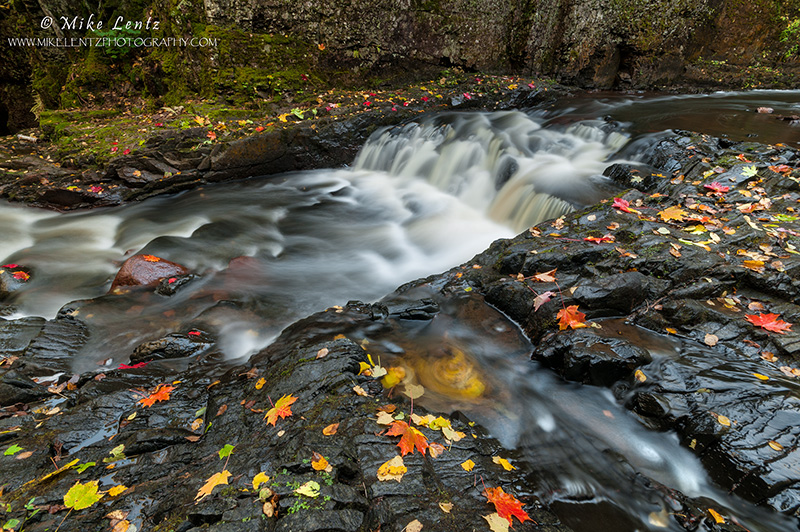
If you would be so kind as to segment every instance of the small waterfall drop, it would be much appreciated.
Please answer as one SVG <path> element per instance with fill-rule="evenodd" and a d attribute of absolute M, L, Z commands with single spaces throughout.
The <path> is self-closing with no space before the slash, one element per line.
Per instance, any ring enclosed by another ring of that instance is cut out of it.
<path fill-rule="evenodd" d="M 579 122 L 561 130 L 543 128 L 534 118 L 519 111 L 504 111 L 491 113 L 445 114 L 381 131 L 372 135 L 359 154 L 354 164 L 356 170 L 381 171 L 400 178 L 421 178 L 500 223 L 519 231 L 544 220 L 560 216 L 576 207 L 591 204 L 611 194 L 611 183 L 600 174 L 609 164 L 608 157 L 628 142 L 628 137 L 615 130 L 612 124 L 597 120 Z"/>

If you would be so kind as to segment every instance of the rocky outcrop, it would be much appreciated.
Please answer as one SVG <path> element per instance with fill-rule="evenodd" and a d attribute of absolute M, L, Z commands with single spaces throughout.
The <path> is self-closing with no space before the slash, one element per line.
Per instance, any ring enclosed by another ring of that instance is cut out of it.
<path fill-rule="evenodd" d="M 123 288 L 134 287 L 152 287 L 158 285 L 159 281 L 166 278 L 175 278 L 187 275 L 190 271 L 182 265 L 152 255 L 138 254 L 130 257 L 123 263 L 113 281 L 110 290 L 111 294 Z"/>

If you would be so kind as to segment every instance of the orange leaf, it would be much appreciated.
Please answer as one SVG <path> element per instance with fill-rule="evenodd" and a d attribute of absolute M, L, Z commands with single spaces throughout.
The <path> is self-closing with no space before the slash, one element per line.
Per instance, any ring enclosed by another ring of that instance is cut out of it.
<path fill-rule="evenodd" d="M 339 427 L 339 423 L 335 423 L 325 427 L 323 430 L 323 434 L 327 436 L 335 435 Z"/>
<path fill-rule="evenodd" d="M 496 488 L 486 488 L 482 495 L 486 496 L 489 502 L 494 504 L 497 512 L 501 517 L 506 518 L 513 526 L 512 516 L 517 518 L 521 523 L 527 520 L 532 520 L 526 512 L 522 508 L 522 503 L 512 495 L 504 492 L 501 486 Z"/>
<path fill-rule="evenodd" d="M 152 255 L 143 255 L 142 257 L 145 261 L 150 262 L 159 262 L 161 259 L 159 257 Z"/>
<path fill-rule="evenodd" d="M 274 426 L 279 416 L 282 419 L 292 415 L 291 406 L 298 398 L 288 394 L 280 398 L 275 404 L 266 414 L 264 418 L 270 424 Z"/>
<path fill-rule="evenodd" d="M 555 275 L 556 269 L 555 269 L 542 273 L 538 273 L 534 275 L 534 279 L 538 282 L 555 282 L 556 278 Z"/>
<path fill-rule="evenodd" d="M 781 334 L 785 334 L 785 331 L 791 329 L 792 324 L 779 319 L 779 315 L 773 313 L 763 314 L 759 313 L 758 315 L 745 315 L 746 320 L 755 325 L 764 329 Z"/>
<path fill-rule="evenodd" d="M 585 323 L 585 314 L 578 311 L 578 305 L 571 305 L 564 309 L 562 309 L 558 312 L 557 317 L 559 320 L 559 330 L 563 330 L 569 327 L 573 329 L 588 327 Z"/>
<path fill-rule="evenodd" d="M 386 435 L 395 436 L 402 436 L 398 445 L 401 450 L 401 455 L 404 456 L 409 453 L 413 454 L 415 447 L 423 456 L 428 446 L 427 438 L 417 429 L 408 425 L 403 421 L 394 421 Z"/>
<path fill-rule="evenodd" d="M 324 471 L 331 472 L 332 468 L 325 457 L 320 454 L 316 452 L 313 452 L 311 465 L 313 469 L 317 471 Z"/>
<path fill-rule="evenodd" d="M 688 213 L 676 206 L 672 206 L 658 213 L 662 220 L 666 222 L 670 220 L 683 221 L 685 217 Z"/>
<path fill-rule="evenodd" d="M 584 241 L 588 241 L 597 244 L 608 242 L 615 242 L 615 237 L 609 234 L 607 234 L 601 237 L 588 237 L 584 238 Z"/>
<path fill-rule="evenodd" d="M 170 398 L 170 393 L 176 388 L 174 387 L 163 384 L 159 384 L 154 392 L 149 396 L 137 401 L 145 406 L 150 407 L 157 401 L 168 401 Z"/>
<path fill-rule="evenodd" d="M 195 502 L 201 500 L 212 492 L 215 487 L 223 484 L 228 485 L 228 480 L 231 475 L 230 471 L 224 470 L 223 471 L 212 475 L 201 488 L 198 492 L 195 498 Z"/>

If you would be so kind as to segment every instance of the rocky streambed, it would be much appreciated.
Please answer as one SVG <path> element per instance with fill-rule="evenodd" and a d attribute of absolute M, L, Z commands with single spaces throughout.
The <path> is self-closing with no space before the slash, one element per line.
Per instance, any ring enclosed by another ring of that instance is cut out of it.
<path fill-rule="evenodd" d="M 800 175 L 796 150 L 786 146 L 738 142 L 678 131 L 650 146 L 639 164 L 614 164 L 605 173 L 624 191 L 593 206 L 535 225 L 514 238 L 499 240 L 464 265 L 405 285 L 376 303 L 345 302 L 288 325 L 269 346 L 238 366 L 223 362 L 212 324 L 234 312 L 265 315 L 256 303 L 237 303 L 230 290 L 210 290 L 197 320 L 137 346 L 127 363 L 74 374 L 70 357 L 91 341 L 91 314 L 102 313 L 115 294 L 66 304 L 53 320 L 31 317 L 0 321 L 2 500 L 12 530 L 320 530 L 483 530 L 512 522 L 515 530 L 617 530 L 788 530 L 798 527 L 798 332 L 798 270 Z M 161 298 L 178 297 L 205 273 L 177 269 L 148 288 L 133 288 L 113 305 L 128 305 L 132 315 Z M 21 264 L 3 266 L 0 285 L 8 298 L 36 272 Z M 498 487 L 515 497 L 498 506 L 488 501 Z M 246 264 L 232 265 L 242 283 L 255 282 Z M 142 255 L 143 267 L 164 261 L 160 256 Z"/>

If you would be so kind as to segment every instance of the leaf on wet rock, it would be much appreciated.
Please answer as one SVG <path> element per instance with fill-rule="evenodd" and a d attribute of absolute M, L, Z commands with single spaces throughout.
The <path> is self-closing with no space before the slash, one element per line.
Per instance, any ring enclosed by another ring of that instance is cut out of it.
<path fill-rule="evenodd" d="M 223 470 L 223 471 L 215 474 L 208 478 L 205 483 L 198 492 L 194 500 L 198 502 L 207 496 L 211 494 L 214 488 L 219 485 L 227 485 L 231 474 L 228 470 Z"/>
<path fill-rule="evenodd" d="M 576 329 L 588 326 L 585 323 L 585 314 L 578 311 L 578 305 L 571 305 L 559 311 L 557 315 L 559 322 L 559 330 L 564 330 L 568 328 Z"/>
<path fill-rule="evenodd" d="M 338 430 L 339 426 L 339 423 L 334 423 L 327 426 L 323 429 L 323 435 L 327 436 L 331 436 L 336 434 Z"/>
<path fill-rule="evenodd" d="M 709 184 L 704 185 L 704 189 L 705 188 L 711 191 L 711 194 L 721 195 L 729 191 L 731 187 L 722 185 L 716 181 Z"/>
<path fill-rule="evenodd" d="M 715 415 L 716 419 L 717 419 L 718 423 L 724 426 L 729 427 L 731 426 L 731 422 L 729 418 L 723 415 Z"/>
<path fill-rule="evenodd" d="M 717 524 L 723 524 L 725 521 L 724 517 L 714 510 L 709 508 L 708 511 L 709 513 Z"/>
<path fill-rule="evenodd" d="M 541 294 L 537 295 L 534 301 L 534 311 L 538 311 L 539 308 L 544 304 L 550 301 L 554 297 L 555 293 L 551 291 L 546 291 Z"/>
<path fill-rule="evenodd" d="M 68 508 L 78 511 L 89 507 L 95 504 L 102 498 L 103 494 L 98 493 L 99 482 L 95 480 L 86 483 L 76 482 L 64 496 L 64 505 Z"/>
<path fill-rule="evenodd" d="M 440 509 L 444 512 L 449 514 L 452 510 L 454 506 L 453 503 L 449 502 L 440 502 L 439 505 Z"/>
<path fill-rule="evenodd" d="M 508 532 L 509 528 L 509 524 L 508 520 L 502 517 L 496 512 L 482 517 L 486 520 L 489 525 L 490 530 L 493 532 Z"/>
<path fill-rule="evenodd" d="M 466 471 L 472 471 L 476 464 L 470 459 L 469 459 L 459 465 Z"/>
<path fill-rule="evenodd" d="M 758 171 L 757 167 L 755 165 L 751 165 L 751 166 L 744 167 L 742 170 L 742 176 L 747 177 L 753 177 L 757 175 Z M 749 162 L 751 161 L 747 161 L 745 162 Z"/>
<path fill-rule="evenodd" d="M 359 385 L 357 385 L 352 388 L 355 393 L 360 396 L 365 397 L 369 397 L 370 395 Z"/>
<path fill-rule="evenodd" d="M 394 421 L 390 427 L 386 434 L 390 436 L 402 436 L 398 446 L 400 447 L 402 456 L 411 453 L 412 455 L 415 449 L 424 455 L 428 445 L 427 438 L 417 429 L 410 426 L 404 421 Z"/>
<path fill-rule="evenodd" d="M 704 338 L 704 343 L 709 346 L 714 346 L 718 344 L 719 339 L 716 335 L 707 333 Z"/>
<path fill-rule="evenodd" d="M 411 521 L 403 530 L 403 532 L 420 532 L 423 528 L 423 526 L 421 522 L 415 519 L 416 520 Z"/>
<path fill-rule="evenodd" d="M 329 349 L 327 348 L 321 348 L 317 353 L 315 358 L 318 359 L 322 358 L 328 355 L 329 353 Z"/>
<path fill-rule="evenodd" d="M 266 379 L 262 377 L 263 378 L 259 378 L 257 382 L 255 384 L 255 389 L 260 390 L 265 385 L 266 381 Z"/>
<path fill-rule="evenodd" d="M 445 452 L 446 448 L 441 444 L 434 442 L 430 442 L 428 449 L 429 455 L 433 458 L 437 458 Z"/>
<path fill-rule="evenodd" d="M 17 445 L 18 444 L 13 444 L 7 448 L 4 452 L 5 457 L 6 456 L 12 456 L 22 450 L 23 448 Z"/>
<path fill-rule="evenodd" d="M 221 459 L 229 457 L 232 453 L 234 449 L 234 446 L 229 444 L 225 444 L 218 452 L 219 458 Z"/>
<path fill-rule="evenodd" d="M 511 494 L 504 492 L 502 487 L 492 488 L 487 487 L 483 493 L 490 503 L 494 504 L 496 510 L 500 517 L 507 519 L 509 524 L 513 525 L 512 517 L 516 517 L 520 522 L 524 522 L 528 520 L 532 520 L 522 507 L 522 503 Z"/>
<path fill-rule="evenodd" d="M 647 380 L 647 378 L 645 374 L 642 370 L 638 369 L 634 372 L 634 377 L 638 382 L 643 383 Z"/>
<path fill-rule="evenodd" d="M 785 448 L 781 444 L 775 441 L 772 440 L 768 442 L 768 446 L 774 450 L 777 451 L 781 451 Z"/>
<path fill-rule="evenodd" d="M 164 401 L 169 401 L 171 392 L 175 390 L 175 387 L 164 384 L 159 384 L 153 392 L 147 397 L 139 400 L 138 403 L 142 404 L 147 407 L 152 407 L 155 402 Z"/>
<path fill-rule="evenodd" d="M 408 471 L 401 456 L 395 456 L 395 457 L 381 465 L 378 469 L 377 474 L 378 481 L 396 480 L 397 482 L 401 482 L 403 475 Z"/>
<path fill-rule="evenodd" d="M 279 417 L 283 419 L 292 415 L 291 405 L 299 398 L 293 396 L 292 394 L 288 394 L 281 397 L 265 415 L 264 419 L 268 421 L 266 422 L 274 426 Z"/>
<path fill-rule="evenodd" d="M 110 489 L 109 488 L 108 494 L 109 496 L 114 497 L 130 489 L 126 486 L 121 484 L 115 486 Z"/>
<path fill-rule="evenodd" d="M 781 334 L 785 334 L 785 331 L 790 330 L 793 324 L 781 320 L 779 315 L 773 313 L 763 314 L 759 313 L 758 315 L 745 315 L 745 319 L 754 325 L 769 331 Z"/>
<path fill-rule="evenodd" d="M 302 485 L 298 488 L 293 491 L 299 495 L 303 495 L 311 498 L 315 498 L 319 496 L 320 485 L 314 481 L 308 481 Z"/>
<path fill-rule="evenodd" d="M 325 457 L 319 453 L 313 452 L 311 465 L 313 469 L 317 471 L 324 471 L 330 473 L 333 469 Z"/>
<path fill-rule="evenodd" d="M 492 459 L 494 463 L 499 465 L 507 471 L 518 469 L 510 463 L 507 459 L 498 456 L 494 456 Z"/>
<path fill-rule="evenodd" d="M 600 245 L 598 244 L 609 242 L 615 242 L 615 236 L 608 234 L 601 237 L 588 237 L 584 238 L 584 242 L 585 241 L 591 242 Z"/>
<path fill-rule="evenodd" d="M 621 198 L 614 198 L 613 202 L 612 207 L 623 212 L 630 213 L 638 213 L 638 211 L 630 208 L 630 204 L 628 201 Z"/>
<path fill-rule="evenodd" d="M 270 477 L 263 472 L 260 472 L 254 476 L 252 483 L 253 489 L 258 490 L 260 485 L 270 480 Z"/>
<path fill-rule="evenodd" d="M 538 273 L 533 276 L 533 279 L 538 282 L 548 282 L 548 283 L 556 281 L 555 273 L 557 269 L 553 269 L 546 272 Z"/>
<path fill-rule="evenodd" d="M 671 206 L 664 210 L 659 212 L 658 214 L 661 219 L 666 222 L 672 220 L 679 221 L 683 221 L 688 214 L 686 211 L 677 206 Z"/>

